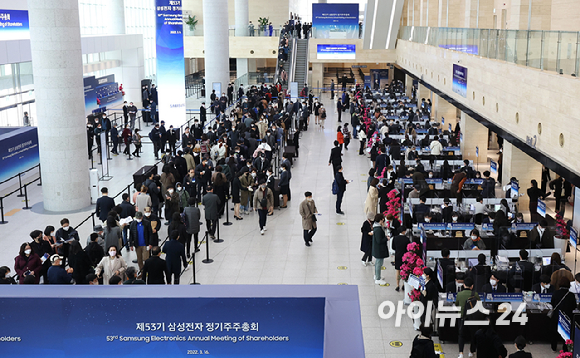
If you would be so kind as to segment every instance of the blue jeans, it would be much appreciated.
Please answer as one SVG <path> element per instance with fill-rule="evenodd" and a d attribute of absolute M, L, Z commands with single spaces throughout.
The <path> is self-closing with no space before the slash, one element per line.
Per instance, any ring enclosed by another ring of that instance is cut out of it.
<path fill-rule="evenodd" d="M 384 260 L 383 258 L 375 258 L 375 280 L 380 280 L 381 278 L 381 272 Z"/>

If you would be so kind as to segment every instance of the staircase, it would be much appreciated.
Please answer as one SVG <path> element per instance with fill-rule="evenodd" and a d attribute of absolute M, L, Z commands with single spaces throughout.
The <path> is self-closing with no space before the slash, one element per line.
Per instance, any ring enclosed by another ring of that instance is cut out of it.
<path fill-rule="evenodd" d="M 293 48 L 293 43 L 291 40 L 287 42 L 289 42 L 289 46 L 288 61 L 287 61 L 283 63 L 283 67 L 288 76 L 288 79 L 287 83 L 286 84 L 282 84 L 282 88 L 287 91 L 289 87 L 289 83 L 291 79 L 289 77 L 290 76 L 292 63 L 291 62 Z"/>
<path fill-rule="evenodd" d="M 295 70 L 294 75 L 294 82 L 298 82 L 298 88 L 301 89 L 307 81 L 308 61 L 308 39 L 298 39 L 297 41 Z"/>

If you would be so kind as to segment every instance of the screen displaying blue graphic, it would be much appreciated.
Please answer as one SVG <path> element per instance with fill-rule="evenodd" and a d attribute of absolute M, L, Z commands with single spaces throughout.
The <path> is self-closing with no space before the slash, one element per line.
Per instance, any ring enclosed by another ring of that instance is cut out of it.
<path fill-rule="evenodd" d="M 573 353 L 573 357 L 576 358 L 580 357 L 580 344 L 574 344 Z M 575 331 L 574 340 L 575 342 L 579 342 L 580 338 L 580 328 L 576 322 L 575 327 Z"/>
<path fill-rule="evenodd" d="M 317 44 L 317 59 L 356 59 L 356 45 L 352 44 Z"/>
<path fill-rule="evenodd" d="M 462 52 L 469 54 L 478 55 L 478 46 L 476 45 L 439 45 L 440 49 L 441 48 Z"/>
<path fill-rule="evenodd" d="M 66 357 L 72 356 L 95 357 L 171 357 L 208 354 L 215 358 L 228 357 L 303 357 L 322 358 L 324 345 L 325 298 L 165 298 L 161 300 L 153 298 L 1 298 L 0 320 L 11 323 L 3 328 L 3 336 L 14 338 L 10 343 L 2 342 L 2 357 L 22 357 L 25 351 L 27 356 Z"/>
<path fill-rule="evenodd" d="M 313 38 L 339 39 L 358 39 L 359 31 L 359 4 L 340 4 L 312 3 L 312 22 Z"/>
<path fill-rule="evenodd" d="M 452 91 L 466 98 L 467 88 L 467 68 L 459 65 L 453 64 L 453 80 Z"/>
<path fill-rule="evenodd" d="M 39 164 L 39 159 L 38 136 L 36 127 L 23 127 L 0 134 L 0 182 L 31 168 Z"/>
<path fill-rule="evenodd" d="M 29 31 L 29 27 L 28 12 L 24 10 L 0 10 L 0 36 L 3 40 L 26 39 L 30 39 Z"/>
<path fill-rule="evenodd" d="M 562 311 L 559 311 L 558 322 L 557 331 L 564 340 L 568 340 L 572 338 L 570 338 L 571 330 L 571 323 L 570 318 L 568 318 L 566 314 L 562 313 Z"/>
<path fill-rule="evenodd" d="M 85 105 L 85 114 L 88 115 L 92 113 L 100 112 L 101 109 L 108 106 L 111 107 L 115 104 L 122 102 L 123 96 L 121 91 L 119 91 L 119 86 L 117 82 L 115 82 L 115 75 L 111 74 L 103 77 L 97 78 L 93 76 L 83 78 L 84 85 Z"/>
<path fill-rule="evenodd" d="M 156 0 L 156 43 L 157 69 L 158 107 L 160 119 L 165 121 L 167 126 L 172 125 L 179 126 L 186 121 L 185 86 L 184 45 L 182 29 L 183 27 L 182 4 L 182 0 Z"/>
<path fill-rule="evenodd" d="M 545 202 L 544 202 L 540 199 L 538 199 L 537 206 L 537 213 L 543 217 L 546 217 L 546 206 Z"/>

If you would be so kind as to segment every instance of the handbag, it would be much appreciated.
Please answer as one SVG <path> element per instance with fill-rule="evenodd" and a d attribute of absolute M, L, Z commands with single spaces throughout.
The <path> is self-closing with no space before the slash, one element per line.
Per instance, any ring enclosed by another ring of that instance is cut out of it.
<path fill-rule="evenodd" d="M 561 304 L 564 299 L 570 292 L 568 291 L 564 297 L 559 301 L 557 305 L 549 310 L 546 315 L 549 317 L 547 318 L 552 318 L 553 315 L 556 308 Z"/>

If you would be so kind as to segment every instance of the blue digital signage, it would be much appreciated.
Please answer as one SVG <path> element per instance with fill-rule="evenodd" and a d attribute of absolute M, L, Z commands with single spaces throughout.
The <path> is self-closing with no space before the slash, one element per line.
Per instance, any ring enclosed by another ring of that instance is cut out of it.
<path fill-rule="evenodd" d="M 358 39 L 359 31 L 359 4 L 341 4 L 319 3 L 312 3 L 312 26 L 314 38 L 337 39 Z"/>
<path fill-rule="evenodd" d="M 29 27 L 28 12 L 24 10 L 0 10 L 0 29 L 1 37 L 3 40 L 30 39 L 29 31 Z"/>
<path fill-rule="evenodd" d="M 462 52 L 469 54 L 477 55 L 478 53 L 478 46 L 476 45 L 439 45 L 439 47 L 446 49 Z"/>
<path fill-rule="evenodd" d="M 156 52 L 158 100 L 158 106 L 160 119 L 165 121 L 167 126 L 172 125 L 178 127 L 186 122 L 185 79 L 184 51 L 183 30 L 182 0 L 156 0 Z"/>
<path fill-rule="evenodd" d="M 31 168 L 39 164 L 39 157 L 38 136 L 36 127 L 23 127 L 0 133 L 0 182 Z"/>
<path fill-rule="evenodd" d="M 339 60 L 352 59 L 356 59 L 356 45 L 352 44 L 317 44 L 317 59 L 335 59 Z"/>
<path fill-rule="evenodd" d="M 324 358 L 325 298 L 164 298 L 162 307 L 158 298 L 118 298 L 110 297 L 88 298 L 44 298 L 38 298 L 0 299 L 0 304 L 3 308 L 0 317 L 3 322 L 11 322 L 3 328 L 3 336 L 11 341 L 2 343 L 2 357 L 71 357 L 75 356 L 92 357 L 174 357 L 192 355 L 210 355 L 215 358 L 246 357 L 291 357 Z M 30 326 L 30 321 L 39 323 Z"/>
<path fill-rule="evenodd" d="M 467 68 L 456 64 L 453 64 L 453 78 L 452 91 L 466 98 L 467 90 Z"/>

